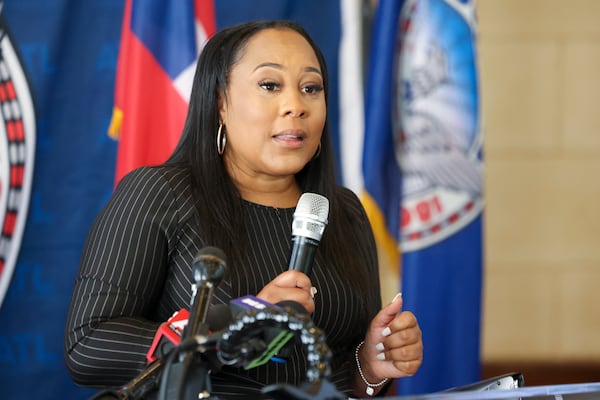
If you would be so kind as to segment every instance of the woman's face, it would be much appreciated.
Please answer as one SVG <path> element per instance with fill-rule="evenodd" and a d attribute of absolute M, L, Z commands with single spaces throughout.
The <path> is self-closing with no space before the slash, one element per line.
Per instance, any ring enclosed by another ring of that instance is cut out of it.
<path fill-rule="evenodd" d="M 274 179 L 290 176 L 300 171 L 316 153 L 326 118 L 326 107 L 321 70 L 316 55 L 307 41 L 295 31 L 284 29 L 267 29 L 257 33 L 249 40 L 240 60 L 232 66 L 226 97 L 220 98 L 220 116 L 227 133 L 227 141 L 224 155 L 228 171 L 235 180 L 258 179 Z"/>

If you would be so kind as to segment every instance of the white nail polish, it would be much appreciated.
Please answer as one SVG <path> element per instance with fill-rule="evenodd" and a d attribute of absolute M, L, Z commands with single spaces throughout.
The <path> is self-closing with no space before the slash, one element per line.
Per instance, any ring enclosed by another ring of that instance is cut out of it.
<path fill-rule="evenodd" d="M 384 350 L 384 346 L 383 343 L 380 342 L 376 344 L 376 350 L 378 350 L 380 352 Z"/>
<path fill-rule="evenodd" d="M 397 299 L 402 297 L 402 293 L 400 292 L 398 293 L 397 293 L 394 297 L 392 301 L 393 304 Z"/>
<path fill-rule="evenodd" d="M 315 294 L 318 292 L 316 287 L 311 287 L 310 291 L 312 299 L 313 297 L 314 299 Z"/>
<path fill-rule="evenodd" d="M 385 359 L 385 355 L 382 351 L 381 353 L 378 353 L 376 357 L 379 360 L 384 361 Z"/>
<path fill-rule="evenodd" d="M 391 333 L 391 329 L 388 327 L 387 327 L 382 331 L 382 335 L 385 336 L 389 336 Z"/>

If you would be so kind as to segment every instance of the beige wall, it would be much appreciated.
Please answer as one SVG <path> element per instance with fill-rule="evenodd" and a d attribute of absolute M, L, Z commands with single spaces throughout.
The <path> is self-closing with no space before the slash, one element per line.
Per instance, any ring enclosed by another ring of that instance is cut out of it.
<path fill-rule="evenodd" d="M 486 188 L 485 230 L 486 266 L 483 336 L 483 361 L 524 359 L 543 360 L 600 360 L 600 0 L 477 0 L 482 106 L 484 120 Z"/>

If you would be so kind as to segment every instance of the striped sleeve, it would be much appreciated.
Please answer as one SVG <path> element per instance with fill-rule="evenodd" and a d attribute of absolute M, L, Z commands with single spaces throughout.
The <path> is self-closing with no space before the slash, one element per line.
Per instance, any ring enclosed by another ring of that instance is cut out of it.
<path fill-rule="evenodd" d="M 145 357 L 160 322 L 152 321 L 153 311 L 159 299 L 167 269 L 170 247 L 169 232 L 178 226 L 177 200 L 167 180 L 163 179 L 157 169 L 145 168 L 135 171 L 122 180 L 109 202 L 94 221 L 85 243 L 70 305 L 65 334 L 65 360 L 69 371 L 75 382 L 90 386 L 111 386 L 125 383 L 145 367 L 146 361 Z"/>

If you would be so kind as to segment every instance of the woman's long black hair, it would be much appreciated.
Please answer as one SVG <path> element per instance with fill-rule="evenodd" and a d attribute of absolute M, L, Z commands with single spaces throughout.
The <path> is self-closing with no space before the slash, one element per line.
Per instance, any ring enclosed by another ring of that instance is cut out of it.
<path fill-rule="evenodd" d="M 315 52 L 321 70 L 326 104 L 328 96 L 328 73 L 325 59 L 320 49 L 304 28 L 295 22 L 283 20 L 249 22 L 226 28 L 216 33 L 206 44 L 199 58 L 194 78 L 189 107 L 181 139 L 166 164 L 182 166 L 190 169 L 193 192 L 202 228 L 208 244 L 221 248 L 228 257 L 228 265 L 232 268 L 240 267 L 242 258 L 241 239 L 244 228 L 242 224 L 242 201 L 238 191 L 228 174 L 221 156 L 217 152 L 216 139 L 219 122 L 219 95 L 225 95 L 232 66 L 240 60 L 249 40 L 260 31 L 267 29 L 287 29 L 295 31 L 304 37 Z M 322 131 L 320 155 L 309 162 L 296 176 L 301 191 L 319 193 L 330 200 L 329 223 L 320 245 L 327 260 L 336 260 L 334 268 L 344 269 L 340 275 L 347 277 L 350 284 L 359 289 L 375 277 L 367 277 L 366 265 L 357 265 L 357 260 L 347 248 L 353 246 L 349 243 L 341 243 L 341 238 L 347 237 L 347 225 L 354 217 L 335 205 L 335 186 L 334 155 L 327 120 Z M 369 304 L 374 299 L 366 299 Z"/>

